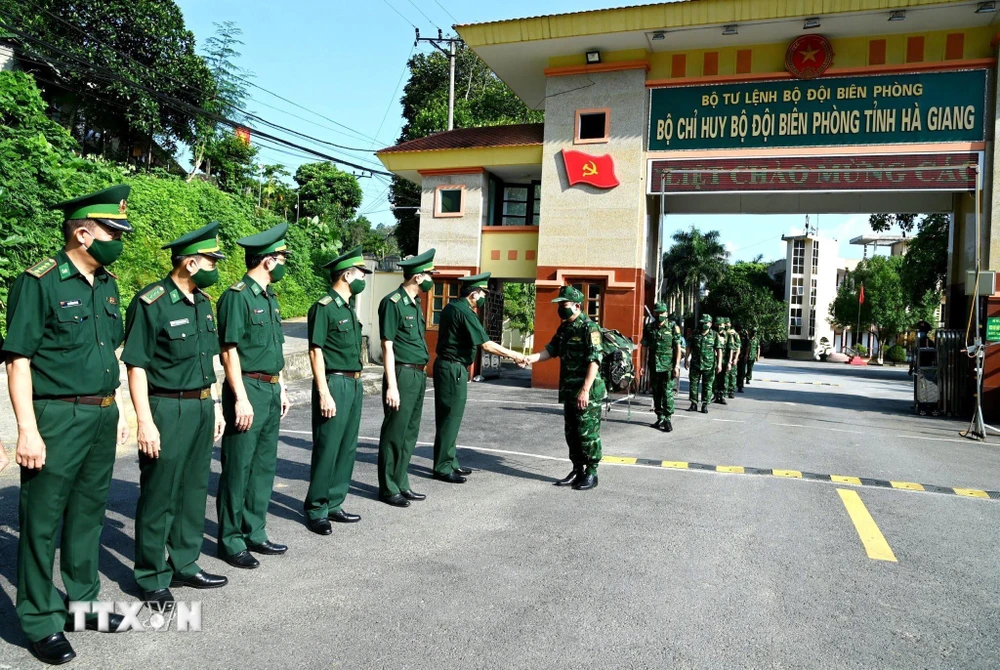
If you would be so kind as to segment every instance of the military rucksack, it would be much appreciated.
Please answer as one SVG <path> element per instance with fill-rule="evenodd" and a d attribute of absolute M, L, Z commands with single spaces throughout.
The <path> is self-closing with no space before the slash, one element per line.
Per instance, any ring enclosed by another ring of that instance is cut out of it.
<path fill-rule="evenodd" d="M 601 328 L 603 358 L 600 370 L 603 379 L 609 392 L 627 392 L 635 378 L 635 370 L 633 359 L 634 343 L 616 330 Z"/>

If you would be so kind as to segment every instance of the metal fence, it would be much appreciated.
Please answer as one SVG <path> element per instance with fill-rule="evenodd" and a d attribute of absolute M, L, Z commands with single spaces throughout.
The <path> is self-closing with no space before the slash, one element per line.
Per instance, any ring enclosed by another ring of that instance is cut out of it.
<path fill-rule="evenodd" d="M 935 332 L 935 344 L 937 351 L 937 371 L 939 391 L 939 411 L 948 416 L 967 416 L 971 408 L 972 395 L 969 391 L 971 361 L 965 350 L 964 332 L 959 330 L 940 329 Z"/>

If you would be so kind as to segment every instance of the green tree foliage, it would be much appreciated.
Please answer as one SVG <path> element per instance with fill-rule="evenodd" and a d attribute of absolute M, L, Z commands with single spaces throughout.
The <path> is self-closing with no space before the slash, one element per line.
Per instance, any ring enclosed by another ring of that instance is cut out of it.
<path fill-rule="evenodd" d="M 694 225 L 689 231 L 677 231 L 672 237 L 673 243 L 668 251 L 664 254 L 663 265 L 663 276 L 667 293 L 675 293 L 694 296 L 695 303 L 700 300 L 699 288 L 702 282 L 707 282 L 710 288 L 714 288 L 713 283 L 726 275 L 728 254 L 720 240 L 719 231 L 700 232 Z"/>
<path fill-rule="evenodd" d="M 456 58 L 455 127 L 460 128 L 542 122 L 543 112 L 530 109 L 487 67 L 471 49 L 461 45 Z M 399 138 L 400 142 L 420 138 L 447 129 L 449 78 L 449 62 L 445 54 L 435 51 L 413 56 L 409 62 L 410 75 L 401 97 L 402 111 L 405 122 Z M 416 253 L 419 234 L 419 211 L 411 209 L 397 209 L 394 213 L 398 222 L 396 234 L 401 249 L 406 253 Z M 389 200 L 396 207 L 413 207 L 420 205 L 420 188 L 398 177 L 393 179 Z"/>
<path fill-rule="evenodd" d="M 536 287 L 534 283 L 528 283 L 506 282 L 504 286 L 504 317 L 508 320 L 510 328 L 519 330 L 524 337 L 534 333 L 534 319 L 536 299 Z"/>
<path fill-rule="evenodd" d="M 906 350 L 902 345 L 896 344 L 888 349 L 886 353 L 886 358 L 890 361 L 896 363 L 902 363 L 906 361 Z"/>
<path fill-rule="evenodd" d="M 726 268 L 722 276 L 713 281 L 710 292 L 703 304 L 703 312 L 716 316 L 729 316 L 735 324 L 745 327 L 755 326 L 763 342 L 777 343 L 787 339 L 786 317 L 787 305 L 782 298 L 784 287 L 770 278 L 767 272 L 768 264 L 761 262 L 738 262 Z"/>
<path fill-rule="evenodd" d="M 256 167 L 255 160 L 258 150 L 233 134 L 220 132 L 204 144 L 202 151 L 207 171 L 216 181 L 220 189 L 227 192 L 240 194 L 253 192 L 256 197 L 259 173 Z"/>
<path fill-rule="evenodd" d="M 204 60 L 195 53 L 195 37 L 185 26 L 180 8 L 171 0 L 34 0 L 30 2 L 4 2 L 0 7 L 0 22 L 21 38 L 28 69 L 58 83 L 61 88 L 53 88 L 50 101 L 59 101 L 59 121 L 86 143 L 88 151 L 100 150 L 119 159 L 129 159 L 133 144 L 147 142 L 152 135 L 169 150 L 178 142 L 193 142 L 197 115 L 184 105 L 200 107 L 214 96 L 214 83 Z"/>
<path fill-rule="evenodd" d="M 362 202 L 363 194 L 356 177 L 337 168 L 334 164 L 327 162 L 301 164 L 294 174 L 294 180 L 299 186 L 300 211 L 303 216 L 318 217 L 323 221 L 338 224 L 353 219 Z"/>
<path fill-rule="evenodd" d="M 368 231 L 363 242 L 363 251 L 373 255 L 381 261 L 390 256 L 400 256 L 400 251 L 394 233 L 395 227 L 380 224 L 375 228 Z"/>
<path fill-rule="evenodd" d="M 950 218 L 944 214 L 938 213 L 929 215 L 907 214 L 875 214 L 870 217 L 870 225 L 873 231 L 880 233 L 890 230 L 895 225 L 906 235 L 916 230 L 916 234 L 910 241 L 901 271 L 902 284 L 912 304 L 921 303 L 927 291 L 939 291 L 943 286 L 947 271 Z"/>

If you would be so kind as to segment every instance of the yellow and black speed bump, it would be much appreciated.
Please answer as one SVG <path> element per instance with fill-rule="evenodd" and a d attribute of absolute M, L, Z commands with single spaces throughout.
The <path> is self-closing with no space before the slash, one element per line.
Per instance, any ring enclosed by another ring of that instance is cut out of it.
<path fill-rule="evenodd" d="M 628 457 L 604 456 L 603 462 L 616 464 L 649 466 L 667 469 L 697 470 L 721 473 L 766 476 L 788 479 L 798 479 L 859 486 L 933 493 L 983 499 L 1000 500 L 1000 491 L 990 491 L 970 488 L 948 487 L 911 482 L 828 474 L 823 474 L 792 470 L 768 469 L 744 466 L 724 465 L 715 465 L 691 462 L 665 461 L 651 459 Z"/>
<path fill-rule="evenodd" d="M 754 379 L 755 382 L 781 383 L 821 386 L 830 386 L 837 387 L 841 386 L 840 384 L 825 382 L 815 382 L 791 380 L 763 379 Z"/>

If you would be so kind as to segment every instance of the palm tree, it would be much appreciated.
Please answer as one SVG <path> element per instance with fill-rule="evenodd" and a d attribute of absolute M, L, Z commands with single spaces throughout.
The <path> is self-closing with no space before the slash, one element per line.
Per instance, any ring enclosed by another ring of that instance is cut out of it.
<path fill-rule="evenodd" d="M 702 232 L 693 226 L 689 231 L 678 231 L 672 236 L 673 244 L 664 255 L 663 277 L 668 293 L 681 296 L 682 312 L 693 311 L 697 320 L 700 309 L 701 286 L 703 282 L 710 284 L 723 276 L 726 270 L 729 254 L 720 240 L 719 231 Z"/>

